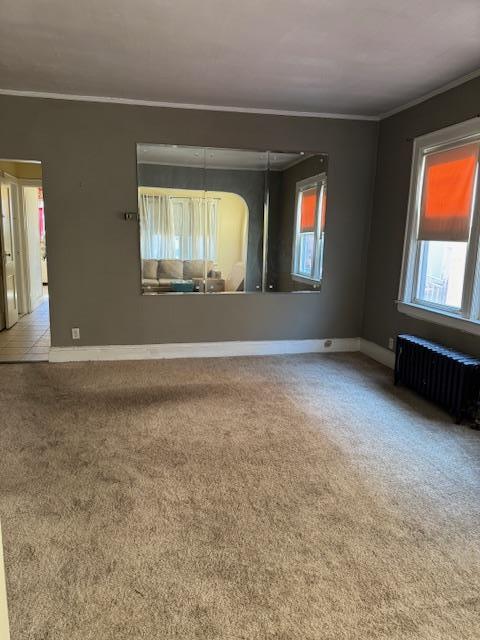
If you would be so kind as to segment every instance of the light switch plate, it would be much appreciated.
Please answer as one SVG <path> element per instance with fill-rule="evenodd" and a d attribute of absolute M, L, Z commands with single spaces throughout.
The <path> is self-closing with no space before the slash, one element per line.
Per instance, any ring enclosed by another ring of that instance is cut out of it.
<path fill-rule="evenodd" d="M 71 333 L 72 331 L 72 339 L 75 340 L 79 340 L 80 338 L 80 329 L 78 328 L 72 328 Z"/>

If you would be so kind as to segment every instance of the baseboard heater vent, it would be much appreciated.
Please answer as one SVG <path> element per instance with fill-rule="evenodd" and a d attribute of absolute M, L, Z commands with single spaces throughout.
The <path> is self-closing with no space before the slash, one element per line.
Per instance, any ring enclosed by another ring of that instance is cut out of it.
<path fill-rule="evenodd" d="M 398 335 L 396 343 L 396 351 L 394 380 L 396 384 L 403 384 L 411 388 L 430 400 L 444 407 L 455 419 L 457 423 L 466 418 L 477 419 L 480 384 L 480 360 L 429 341 L 410 335 Z"/>

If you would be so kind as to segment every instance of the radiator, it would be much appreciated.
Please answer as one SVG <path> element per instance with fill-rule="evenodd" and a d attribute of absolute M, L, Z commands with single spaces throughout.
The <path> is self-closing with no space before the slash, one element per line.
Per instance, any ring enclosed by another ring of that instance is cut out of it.
<path fill-rule="evenodd" d="M 480 386 L 480 360 L 429 341 L 410 335 L 398 335 L 396 343 L 396 354 L 394 379 L 396 384 L 403 384 L 443 407 L 454 417 L 457 423 L 468 417 L 476 420 Z"/>

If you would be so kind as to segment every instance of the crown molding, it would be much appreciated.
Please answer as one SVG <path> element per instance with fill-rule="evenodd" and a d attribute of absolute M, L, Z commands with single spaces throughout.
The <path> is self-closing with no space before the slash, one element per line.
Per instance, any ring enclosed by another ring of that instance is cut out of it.
<path fill-rule="evenodd" d="M 383 120 L 424 102 L 447 91 L 463 84 L 480 76 L 480 69 L 477 69 L 430 92 L 387 111 L 376 115 L 370 115 L 284 110 L 241 107 L 217 105 L 194 104 L 159 101 L 153 101 L 114 97 L 81 95 L 47 92 L 6 89 L 0 89 L 0 95 L 33 98 L 103 103 L 150 107 L 240 113 L 266 115 L 298 117 L 368 121 L 374 122 Z"/>
<path fill-rule="evenodd" d="M 480 68 L 474 71 L 446 84 L 426 94 L 379 115 L 377 120 L 383 120 L 412 107 L 422 103 L 430 99 L 447 91 L 463 84 L 480 76 Z"/>
<path fill-rule="evenodd" d="M 366 115 L 320 112 L 268 109 L 196 104 L 141 100 L 125 98 L 81 95 L 20 90 L 0 89 L 0 95 L 23 97 L 88 102 L 118 104 L 136 106 L 155 107 L 192 110 L 212 111 L 283 116 L 317 118 L 372 121 L 378 121 L 380 117 Z"/>

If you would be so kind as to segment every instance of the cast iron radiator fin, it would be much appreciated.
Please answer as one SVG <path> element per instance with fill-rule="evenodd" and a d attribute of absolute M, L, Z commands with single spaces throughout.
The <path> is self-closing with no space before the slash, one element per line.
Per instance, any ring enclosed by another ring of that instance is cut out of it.
<path fill-rule="evenodd" d="M 480 360 L 429 341 L 410 335 L 398 335 L 396 343 L 396 353 L 394 378 L 395 384 L 403 384 L 443 407 L 459 422 L 467 416 L 476 420 L 480 386 Z"/>

